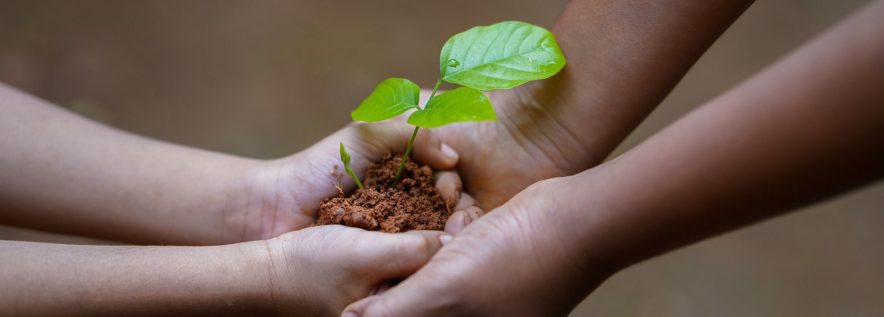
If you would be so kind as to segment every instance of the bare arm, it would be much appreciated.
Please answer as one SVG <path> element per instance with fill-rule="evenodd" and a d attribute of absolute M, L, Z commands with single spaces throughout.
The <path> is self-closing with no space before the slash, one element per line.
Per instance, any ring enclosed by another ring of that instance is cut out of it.
<path fill-rule="evenodd" d="M 568 60 L 568 65 L 562 73 L 546 81 L 537 82 L 522 92 L 522 97 L 545 107 L 549 119 L 559 123 L 577 142 L 574 151 L 586 151 L 584 156 L 559 158 L 571 161 L 570 172 L 579 172 L 598 164 L 656 107 L 715 40 L 754 2 L 750 0 L 704 1 L 617 1 L 579 0 L 571 2 L 556 23 L 553 29 Z M 558 146 L 574 145 L 563 143 Z"/>
<path fill-rule="evenodd" d="M 498 111 L 499 122 L 474 125 L 456 125 L 442 128 L 443 139 L 461 153 L 461 160 L 458 167 L 465 180 L 465 190 L 473 195 L 485 209 L 491 209 L 503 203 L 532 183 L 547 178 L 574 174 L 601 163 L 628 134 L 656 107 L 695 62 L 729 25 L 751 4 L 750 0 L 702 1 L 576 0 L 570 2 L 552 30 L 569 62 L 562 72 L 550 79 L 529 84 L 512 91 L 493 91 L 491 97 Z"/>
<path fill-rule="evenodd" d="M 320 226 L 286 234 L 274 239 L 219 246 L 195 247 L 148 246 L 87 246 L 5 241 L 0 241 L 0 308 L 0 316 L 184 316 L 330 316 L 338 314 L 349 302 L 366 296 L 385 280 L 405 278 L 419 268 L 441 247 L 440 232 L 416 231 L 403 234 L 388 234 L 338 226 Z"/>
<path fill-rule="evenodd" d="M 143 138 L 101 125 L 0 84 L 0 208 L 0 222 L 52 231 L 140 242 L 152 241 L 198 243 L 218 236 L 223 227 L 220 216 L 205 211 L 224 210 L 226 195 L 234 193 L 254 161 Z"/>
<path fill-rule="evenodd" d="M 884 147 L 880 146 L 884 129 L 884 35 L 884 1 L 877 1 L 767 70 L 697 110 L 619 158 L 575 176 L 551 179 L 529 187 L 504 205 L 464 229 L 419 272 L 385 294 L 358 302 L 347 308 L 364 317 L 441 315 L 454 316 L 563 316 L 613 272 L 650 257 L 838 194 L 884 176 Z"/>
<path fill-rule="evenodd" d="M 606 208 L 574 210 L 574 220 L 593 214 L 592 232 L 582 237 L 588 246 L 601 241 L 618 241 L 609 249 L 630 262 L 803 206 L 877 179 L 884 175 L 884 88 L 884 2 L 878 1 L 768 69 L 685 117 L 617 160 L 579 176 L 580 191 L 590 195 Z"/>
<path fill-rule="evenodd" d="M 140 243 L 218 244 L 265 239 L 312 225 L 320 200 L 337 194 L 339 181 L 330 172 L 340 165 L 337 143 L 344 142 L 354 154 L 353 166 L 360 174 L 369 165 L 390 152 L 401 152 L 412 132 L 403 124 L 350 125 L 298 154 L 275 160 L 254 160 L 148 139 L 98 124 L 6 86 L 0 86 L 0 223 L 52 231 Z M 441 142 L 430 133 L 424 132 L 414 150 L 414 159 L 438 170 L 450 169 L 457 163 L 457 154 L 442 150 Z M 448 177 L 440 177 L 437 188 L 453 207 L 457 201 L 460 181 L 456 174 L 447 172 Z M 348 178 L 341 184 L 345 189 L 355 187 Z"/>
<path fill-rule="evenodd" d="M 244 315 L 248 312 L 262 311 L 269 313 L 270 304 L 267 267 L 264 260 L 267 256 L 262 242 L 214 247 L 144 247 L 122 246 L 84 246 L 23 242 L 0 241 L 0 251 L 5 259 L 0 267 L 0 280 L 4 286 L 0 290 L 0 314 L 11 316 L 52 316 L 56 315 L 85 316 L 184 314 L 205 315 Z"/>

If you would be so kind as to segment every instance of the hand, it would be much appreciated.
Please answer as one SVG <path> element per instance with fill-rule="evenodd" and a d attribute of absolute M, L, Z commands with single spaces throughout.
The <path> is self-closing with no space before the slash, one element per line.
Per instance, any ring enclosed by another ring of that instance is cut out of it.
<path fill-rule="evenodd" d="M 438 231 L 415 231 L 399 234 L 368 232 L 361 229 L 332 225 L 311 228 L 289 233 L 274 239 L 205 247 L 171 246 L 116 246 L 72 245 L 11 241 L 0 241 L 0 253 L 7 257 L 0 269 L 0 293 L 0 315 L 5 316 L 256 316 L 337 316 L 346 304 L 368 295 L 386 280 L 405 278 L 427 262 L 442 245 L 442 238 L 451 238 Z"/>
<path fill-rule="evenodd" d="M 591 166 L 586 161 L 596 163 L 608 153 L 589 153 L 564 123 L 574 118 L 561 118 L 547 102 L 534 97 L 535 85 L 528 84 L 509 91 L 493 91 L 487 93 L 493 104 L 498 117 L 498 121 L 448 125 L 434 130 L 439 139 L 453 148 L 461 155 L 457 168 L 464 182 L 465 199 L 476 199 L 476 204 L 487 210 L 497 207 L 531 184 L 544 179 L 570 175 Z M 430 94 L 426 89 L 422 94 L 424 101 Z"/>
<path fill-rule="evenodd" d="M 481 218 L 459 233 L 433 257 L 429 263 L 414 275 L 385 293 L 366 298 L 349 306 L 344 316 L 376 317 L 411 316 L 565 316 L 589 292 L 611 274 L 610 265 L 579 247 L 579 241 L 568 235 L 569 219 L 548 216 L 556 212 L 555 206 L 565 206 L 573 197 L 571 178 L 554 178 L 533 185 L 496 210 Z"/>
<path fill-rule="evenodd" d="M 412 127 L 404 124 L 390 122 L 370 124 L 352 124 L 322 140 L 304 151 L 285 158 L 259 163 L 230 195 L 220 216 L 225 221 L 223 242 L 236 242 L 270 238 L 309 226 L 314 222 L 321 200 L 338 194 L 338 183 L 345 192 L 355 188 L 353 181 L 344 174 L 339 155 L 339 141 L 346 146 L 352 157 L 351 165 L 360 177 L 369 164 L 380 161 L 387 153 L 402 153 L 412 132 Z M 443 198 L 453 209 L 458 202 L 461 183 L 457 174 L 449 170 L 458 163 L 458 154 L 438 140 L 430 130 L 420 130 L 411 155 L 417 162 L 428 165 L 438 171 L 436 184 Z"/>
<path fill-rule="evenodd" d="M 389 280 L 406 278 L 426 263 L 442 246 L 442 239 L 451 239 L 449 235 L 436 231 L 414 231 L 398 234 L 365 231 L 361 229 L 334 225 L 309 228 L 286 234 L 268 241 L 272 305 L 278 315 L 291 316 L 338 316 L 347 304 L 370 295 Z"/>

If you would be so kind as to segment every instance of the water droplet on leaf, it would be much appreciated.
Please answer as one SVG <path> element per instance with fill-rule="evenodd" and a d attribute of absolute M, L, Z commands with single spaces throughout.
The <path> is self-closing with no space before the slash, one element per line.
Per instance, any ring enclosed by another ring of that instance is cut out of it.
<path fill-rule="evenodd" d="M 447 66 L 454 68 L 458 67 L 460 64 L 460 62 L 455 59 L 449 59 L 447 62 Z"/>

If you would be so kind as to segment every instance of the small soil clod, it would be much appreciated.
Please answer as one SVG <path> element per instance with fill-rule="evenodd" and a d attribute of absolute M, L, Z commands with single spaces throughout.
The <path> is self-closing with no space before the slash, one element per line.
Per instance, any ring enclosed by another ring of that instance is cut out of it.
<path fill-rule="evenodd" d="M 349 196 L 340 195 L 326 199 L 321 203 L 317 225 L 339 224 L 371 230 L 378 230 L 386 232 L 403 232 L 411 230 L 442 230 L 451 212 L 434 186 L 432 169 L 427 166 L 419 166 L 410 160 L 406 164 L 400 180 L 394 187 L 390 187 L 402 158 L 388 154 L 381 163 L 374 164 L 367 169 L 364 179 L 365 189 L 358 189 Z"/>

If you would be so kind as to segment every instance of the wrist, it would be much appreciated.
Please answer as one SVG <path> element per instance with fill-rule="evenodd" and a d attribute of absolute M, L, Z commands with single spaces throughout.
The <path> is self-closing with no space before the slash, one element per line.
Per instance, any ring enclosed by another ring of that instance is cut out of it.
<path fill-rule="evenodd" d="M 264 250 L 257 254 L 257 260 L 263 268 L 265 282 L 262 288 L 269 308 L 275 315 L 284 316 L 296 316 L 307 315 L 326 310 L 325 303 L 315 296 L 321 292 L 321 283 L 326 283 L 328 276 L 317 276 L 313 274 L 302 273 L 315 265 L 326 266 L 326 263 L 314 263 L 309 260 L 305 261 L 302 253 L 304 249 L 298 248 L 304 243 L 299 243 L 302 236 L 301 232 L 292 232 L 275 238 L 247 243 L 259 246 Z M 306 252 L 323 252 L 317 249 L 311 249 Z M 340 272 L 330 273 L 335 274 Z"/>
<path fill-rule="evenodd" d="M 158 202 L 158 206 L 165 206 L 165 210 L 170 211 L 171 217 L 164 220 L 168 226 L 175 228 L 174 236 L 167 236 L 165 242 L 171 242 L 202 245 L 214 245 L 239 242 L 256 239 L 242 239 L 240 222 L 245 220 L 236 209 L 248 202 L 250 193 L 253 189 L 255 175 L 265 163 L 261 161 L 223 154 L 217 154 L 197 159 L 186 167 L 189 171 L 183 171 L 174 181 L 170 181 L 163 200 Z"/>
<path fill-rule="evenodd" d="M 193 288 L 191 299 L 195 304 L 205 307 L 193 309 L 197 311 L 215 312 L 214 315 L 273 315 L 276 311 L 272 288 L 274 284 L 270 262 L 268 244 L 264 241 L 253 241 L 242 243 L 216 246 L 200 247 L 193 247 L 204 251 L 191 252 L 191 256 L 204 255 L 188 262 L 195 264 L 186 269 L 179 267 L 177 275 L 188 280 L 187 284 Z"/>
<path fill-rule="evenodd" d="M 223 205 L 213 209 L 214 224 L 221 225 L 213 232 L 219 243 L 234 243 L 248 241 L 272 239 L 285 233 L 307 227 L 314 222 L 314 216 L 310 211 L 318 209 L 319 199 L 333 195 L 328 192 L 313 199 L 304 199 L 303 195 L 309 195 L 316 188 L 306 187 L 302 185 L 312 179 L 310 175 L 304 175 L 302 166 L 311 166 L 297 155 L 276 160 L 256 161 L 236 172 L 237 176 L 224 188 Z M 304 206 L 303 201 L 316 201 L 316 206 Z M 329 176 L 328 184 L 332 184 L 333 177 Z"/>
<path fill-rule="evenodd" d="M 579 256 L 594 263 L 607 275 L 611 275 L 646 258 L 644 254 L 645 246 L 656 242 L 641 237 L 649 228 L 633 221 L 636 217 L 636 211 L 645 212 L 652 212 L 653 206 L 644 205 L 638 197 L 637 193 L 621 190 L 623 180 L 614 173 L 610 173 L 609 163 L 566 178 L 566 183 L 560 193 L 562 216 L 559 220 L 561 225 L 568 229 L 561 231 L 568 233 L 567 241 L 575 241 L 578 247 Z"/>
<path fill-rule="evenodd" d="M 232 272 L 222 271 L 222 275 L 231 277 L 229 288 L 234 291 L 233 297 L 250 310 L 248 314 L 269 315 L 279 315 L 279 288 L 284 281 L 279 280 L 279 272 L 276 271 L 280 264 L 275 261 L 279 258 L 277 254 L 277 243 L 272 239 L 246 242 L 221 246 L 216 247 L 226 249 L 227 259 L 233 264 Z"/>
<path fill-rule="evenodd" d="M 574 270 L 573 276 L 587 274 L 586 279 L 604 279 L 624 267 L 607 242 L 616 237 L 603 227 L 602 219 L 598 216 L 606 207 L 596 193 L 600 190 L 587 185 L 588 178 L 585 172 L 577 175 L 547 179 L 534 184 L 518 195 L 526 195 L 525 199 L 519 199 L 521 207 L 516 210 L 526 222 L 531 222 L 535 236 L 526 239 L 540 242 L 544 244 L 535 248 L 547 252 L 540 257 L 552 259 Z M 604 233 L 605 237 L 598 234 Z"/>

